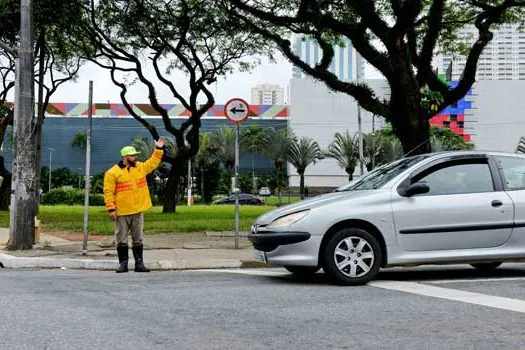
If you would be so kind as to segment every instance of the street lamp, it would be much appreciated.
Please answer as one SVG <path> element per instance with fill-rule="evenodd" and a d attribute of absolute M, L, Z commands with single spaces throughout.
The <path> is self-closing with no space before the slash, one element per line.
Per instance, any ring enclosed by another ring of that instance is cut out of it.
<path fill-rule="evenodd" d="M 49 160 L 49 181 L 48 192 L 52 191 L 51 190 L 51 182 L 52 164 L 52 152 L 57 149 L 51 148 L 46 148 L 50 151 Z"/>

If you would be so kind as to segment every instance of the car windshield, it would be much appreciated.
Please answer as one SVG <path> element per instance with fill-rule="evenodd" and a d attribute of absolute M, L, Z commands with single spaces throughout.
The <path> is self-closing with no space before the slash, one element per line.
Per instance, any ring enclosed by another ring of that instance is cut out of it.
<path fill-rule="evenodd" d="M 369 173 L 362 178 L 345 186 L 338 188 L 335 192 L 363 190 L 373 190 L 381 187 L 407 169 L 430 156 L 427 154 L 425 155 L 421 155 L 404 158 L 399 160 L 382 166 Z"/>

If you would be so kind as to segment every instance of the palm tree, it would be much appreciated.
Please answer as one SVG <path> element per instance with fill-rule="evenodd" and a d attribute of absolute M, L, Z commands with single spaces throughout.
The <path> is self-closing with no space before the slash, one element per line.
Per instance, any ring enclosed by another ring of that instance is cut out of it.
<path fill-rule="evenodd" d="M 139 153 L 138 158 L 140 161 L 144 161 L 148 159 L 153 152 L 155 148 L 154 141 L 149 138 L 145 137 L 135 136 L 132 140 L 132 145 Z"/>
<path fill-rule="evenodd" d="M 85 150 L 87 146 L 87 138 L 86 133 L 85 133 L 81 131 L 77 131 L 74 136 L 71 142 L 71 146 L 74 148 L 79 148 L 77 149 Z"/>
<path fill-rule="evenodd" d="M 141 161 L 146 161 L 151 155 L 155 149 L 155 145 L 154 141 L 149 137 L 134 136 L 132 140 L 132 146 L 136 148 L 140 153 L 137 158 Z M 165 153 L 171 156 L 175 156 L 176 151 L 177 149 L 176 144 L 174 139 L 170 137 L 165 137 Z"/>
<path fill-rule="evenodd" d="M 243 130 L 240 137 L 240 147 L 251 154 L 252 168 L 252 192 L 255 194 L 257 191 L 257 187 L 255 179 L 255 162 L 254 155 L 261 152 L 262 148 L 262 142 L 263 128 L 259 126 L 250 126 Z"/>
<path fill-rule="evenodd" d="M 381 145 L 381 163 L 384 164 L 392 162 L 401 158 L 403 158 L 404 154 L 403 148 L 401 142 L 397 138 L 393 139 L 384 140 Z"/>
<path fill-rule="evenodd" d="M 288 157 L 288 161 L 295 167 L 297 172 L 300 176 L 300 191 L 301 199 L 304 199 L 304 175 L 307 167 L 311 164 L 315 164 L 319 160 L 324 158 L 317 142 L 307 137 L 303 137 L 298 140 L 294 138 L 290 144 Z"/>
<path fill-rule="evenodd" d="M 349 181 L 353 181 L 353 175 L 358 159 L 359 161 L 358 139 L 357 135 L 351 136 L 347 130 L 345 133 L 335 133 L 335 139 L 328 147 L 326 154 L 327 157 L 337 160 L 339 166 L 345 170 L 349 177 Z"/>
<path fill-rule="evenodd" d="M 277 130 L 273 128 L 266 128 L 262 137 L 262 152 L 273 160 L 276 171 L 276 190 L 278 194 L 278 201 L 281 206 L 281 193 L 282 187 L 281 178 L 284 167 L 288 158 L 289 150 L 292 138 L 288 134 L 286 129 Z"/>
<path fill-rule="evenodd" d="M 525 137 L 521 137 L 519 140 L 518 145 L 516 149 L 515 153 L 525 154 Z"/>
<path fill-rule="evenodd" d="M 233 128 L 227 127 L 225 126 L 211 133 L 209 141 L 210 147 L 214 150 L 211 154 L 212 158 L 217 160 L 231 173 L 235 166 L 235 132 Z"/>
<path fill-rule="evenodd" d="M 201 185 L 200 183 L 202 201 L 210 200 L 205 194 L 204 175 L 206 171 L 212 168 L 216 164 L 217 160 L 215 156 L 218 152 L 216 151 L 215 146 L 212 142 L 212 138 L 211 133 L 207 132 L 200 135 L 200 144 L 198 153 L 195 157 L 195 161 L 196 167 L 200 170 L 201 176 Z"/>
<path fill-rule="evenodd" d="M 368 133 L 363 135 L 363 155 L 367 170 L 367 171 L 371 171 L 376 165 L 377 158 L 380 156 L 382 148 L 381 145 L 381 136 L 377 133 Z"/>

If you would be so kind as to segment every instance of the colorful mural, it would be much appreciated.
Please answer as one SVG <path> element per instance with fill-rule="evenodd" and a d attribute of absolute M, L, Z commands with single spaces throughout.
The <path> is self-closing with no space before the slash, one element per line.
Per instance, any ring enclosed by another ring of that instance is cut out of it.
<path fill-rule="evenodd" d="M 472 96 L 472 89 L 470 89 L 466 96 L 459 100 L 456 104 L 449 106 L 445 109 L 439 114 L 435 116 L 429 121 L 432 126 L 437 126 L 450 128 L 455 133 L 463 137 L 466 142 L 471 141 L 471 135 L 465 132 L 465 116 L 467 111 L 473 108 L 472 106 L 472 102 L 467 100 L 468 96 Z M 453 88 L 457 86 L 457 82 L 449 82 L 449 86 Z"/>
<path fill-rule="evenodd" d="M 50 117 L 67 117 L 86 116 L 88 113 L 88 105 L 85 103 L 50 103 L 47 108 L 46 115 Z M 249 117 L 257 119 L 286 119 L 289 115 L 289 110 L 287 105 L 250 105 L 250 110 Z M 110 117 L 131 118 L 127 109 L 123 104 L 94 103 L 92 112 L 94 117 Z M 149 104 L 132 104 L 131 107 L 139 116 L 147 118 L 160 118 L 160 114 Z M 162 106 L 168 113 L 170 117 L 187 117 L 191 114 L 182 105 L 168 104 L 162 104 Z M 225 118 L 224 109 L 224 105 L 213 105 L 203 117 L 210 117 Z"/>

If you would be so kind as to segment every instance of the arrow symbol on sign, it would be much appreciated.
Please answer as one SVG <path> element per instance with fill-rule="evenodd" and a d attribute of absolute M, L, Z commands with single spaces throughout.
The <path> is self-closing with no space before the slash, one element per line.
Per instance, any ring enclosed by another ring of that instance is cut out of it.
<path fill-rule="evenodd" d="M 245 111 L 244 109 L 237 109 L 237 107 L 235 107 L 230 110 L 230 111 L 235 114 L 239 112 L 242 113 L 246 112 Z"/>

